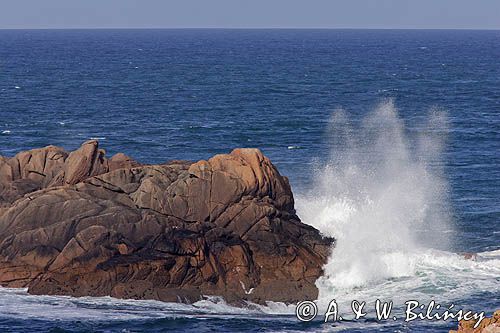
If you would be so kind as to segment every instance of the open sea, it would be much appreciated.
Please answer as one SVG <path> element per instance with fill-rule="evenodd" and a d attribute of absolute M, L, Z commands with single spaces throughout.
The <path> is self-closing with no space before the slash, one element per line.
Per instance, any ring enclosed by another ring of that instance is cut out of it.
<path fill-rule="evenodd" d="M 26 290 L 0 288 L 0 332 L 13 332 L 421 332 L 446 332 L 457 325 L 456 321 L 404 320 L 404 302 L 411 299 L 426 304 L 432 299 L 446 308 L 485 311 L 487 316 L 500 307 L 500 31 L 434 30 L 184 30 L 0 30 L 0 155 L 11 156 L 19 151 L 53 144 L 72 150 L 88 139 L 97 138 L 108 155 L 123 152 L 144 163 L 159 163 L 173 159 L 199 160 L 240 147 L 259 147 L 290 180 L 295 195 L 297 212 L 302 220 L 339 240 L 319 282 L 319 316 L 306 324 L 295 318 L 295 306 L 276 303 L 235 308 L 216 298 L 208 298 L 193 305 L 103 298 L 77 298 L 27 295 Z M 376 300 L 393 301 L 396 320 L 375 321 L 373 304 Z M 336 300 L 345 321 L 324 323 L 322 315 L 330 299 Z M 366 301 L 368 316 L 354 321 L 350 306 L 352 300 Z M 466 260 L 458 253 L 477 252 L 475 260 Z"/>

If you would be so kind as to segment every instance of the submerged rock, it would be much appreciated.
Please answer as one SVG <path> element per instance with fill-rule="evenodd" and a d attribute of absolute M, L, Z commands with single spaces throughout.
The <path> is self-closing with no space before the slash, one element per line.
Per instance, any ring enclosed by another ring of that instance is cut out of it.
<path fill-rule="evenodd" d="M 322 237 L 316 229 L 302 223 L 295 213 L 293 196 L 287 178 L 282 176 L 268 159 L 258 149 L 235 149 L 229 154 L 217 155 L 208 160 L 195 163 L 176 161 L 160 165 L 141 165 L 121 153 L 108 160 L 96 141 L 88 141 L 79 149 L 70 153 L 53 146 L 23 152 L 10 159 L 0 157 L 0 285 L 12 287 L 28 287 L 29 293 L 83 296 L 109 296 L 124 298 L 194 302 L 204 295 L 218 295 L 233 303 L 245 300 L 260 303 L 267 301 L 293 302 L 316 298 L 318 291 L 314 284 L 327 260 L 333 240 Z"/>

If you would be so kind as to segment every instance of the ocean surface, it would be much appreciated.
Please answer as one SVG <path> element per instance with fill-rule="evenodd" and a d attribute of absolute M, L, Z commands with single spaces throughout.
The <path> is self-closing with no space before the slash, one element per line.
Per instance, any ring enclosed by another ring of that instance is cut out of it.
<path fill-rule="evenodd" d="M 264 306 L 232 307 L 213 297 L 192 305 L 96 298 L 32 296 L 21 290 L 0 288 L 0 332 L 9 332 L 329 332 L 444 332 L 456 326 L 456 321 L 403 321 L 404 301 L 413 299 L 425 304 L 433 298 L 445 308 L 451 306 L 490 313 L 500 306 L 500 31 L 359 30 L 0 30 L 0 155 L 11 156 L 20 151 L 52 144 L 71 150 L 90 138 L 97 138 L 110 155 L 121 151 L 145 163 L 158 163 L 173 159 L 199 160 L 239 147 L 259 147 L 289 179 L 295 195 L 297 211 L 302 220 L 339 240 L 318 284 L 320 314 L 334 298 L 347 321 L 323 323 L 321 314 L 312 322 L 302 323 L 294 316 L 295 306 L 273 303 Z M 393 301 L 397 320 L 375 321 L 372 306 L 376 300 Z M 368 318 L 353 320 L 349 305 L 352 300 L 367 301 Z M 463 259 L 462 252 L 478 253 L 475 261 Z"/>

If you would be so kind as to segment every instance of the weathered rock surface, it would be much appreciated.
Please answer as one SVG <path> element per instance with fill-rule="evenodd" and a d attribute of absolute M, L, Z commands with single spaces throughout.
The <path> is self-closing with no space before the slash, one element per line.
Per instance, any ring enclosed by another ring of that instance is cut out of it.
<path fill-rule="evenodd" d="M 111 296 L 121 298 L 154 299 L 169 301 L 196 301 L 203 295 L 220 295 L 230 302 L 246 300 L 261 303 L 268 300 L 288 302 L 316 298 L 317 292 L 314 282 L 322 273 L 333 239 L 322 237 L 316 229 L 302 223 L 295 214 L 293 197 L 288 181 L 258 149 L 236 149 L 229 154 L 215 156 L 208 160 L 195 163 L 176 161 L 161 165 L 141 165 L 121 153 L 108 160 L 96 141 L 89 141 L 70 154 L 60 148 L 52 146 L 20 153 L 12 158 L 0 157 L 0 285 L 12 287 L 27 287 L 31 294 L 55 294 L 79 296 Z"/>
<path fill-rule="evenodd" d="M 450 333 L 500 333 L 500 310 L 497 310 L 491 318 L 486 318 L 482 320 L 478 327 L 474 329 L 475 321 L 460 321 L 459 326 L 457 331 L 452 330 Z"/>
<path fill-rule="evenodd" d="M 84 143 L 78 150 L 68 153 L 61 148 L 53 146 L 21 152 L 11 159 L 0 156 L 0 207 L 8 206 L 21 197 L 28 193 L 45 188 L 77 183 L 90 177 L 108 172 L 119 168 L 140 166 L 139 164 L 123 154 L 117 154 L 109 160 L 105 158 L 105 151 L 98 148 L 98 141 L 92 140 Z"/>

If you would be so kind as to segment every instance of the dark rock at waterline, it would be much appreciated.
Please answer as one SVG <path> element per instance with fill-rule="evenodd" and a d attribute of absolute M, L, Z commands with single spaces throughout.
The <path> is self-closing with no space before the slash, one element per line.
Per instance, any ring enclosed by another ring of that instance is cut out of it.
<path fill-rule="evenodd" d="M 28 287 L 29 293 L 83 296 L 110 296 L 123 298 L 194 302 L 204 295 L 218 295 L 233 303 L 245 300 L 261 303 L 267 300 L 289 302 L 316 298 L 318 291 L 314 284 L 321 273 L 334 240 L 322 237 L 316 229 L 301 222 L 295 213 L 293 196 L 287 178 L 282 176 L 267 158 L 257 149 L 236 149 L 229 154 L 215 156 L 208 160 L 195 163 L 177 161 L 160 165 L 142 165 L 120 153 L 108 160 L 96 141 L 88 141 L 71 154 L 53 146 L 22 152 L 12 158 L 0 157 L 0 284 L 9 287 Z"/>

